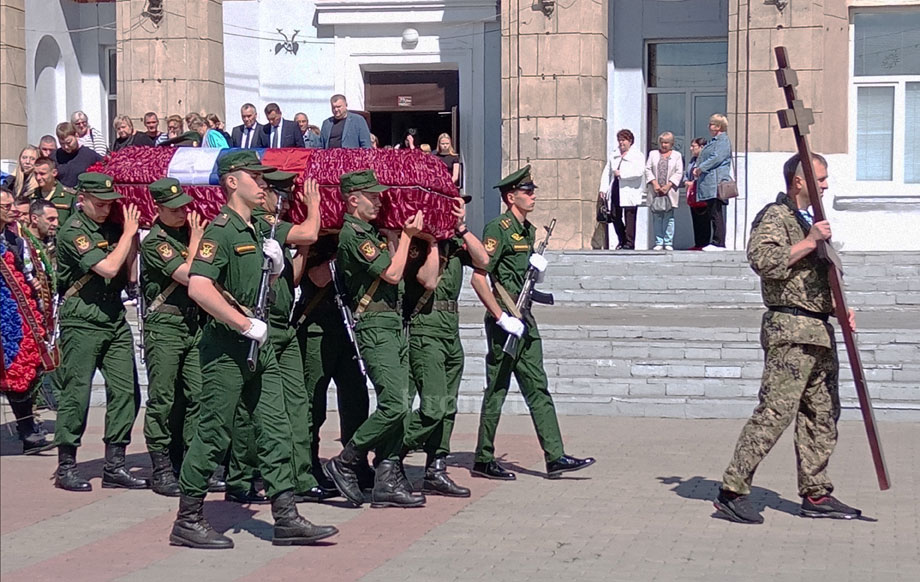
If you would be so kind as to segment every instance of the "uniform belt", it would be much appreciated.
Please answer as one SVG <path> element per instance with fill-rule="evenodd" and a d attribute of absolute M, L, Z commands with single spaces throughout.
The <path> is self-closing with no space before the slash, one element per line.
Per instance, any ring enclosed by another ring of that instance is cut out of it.
<path fill-rule="evenodd" d="M 817 319 L 827 323 L 830 314 L 814 312 L 812 311 L 797 307 L 775 306 L 768 306 L 768 309 L 775 312 L 784 313 L 796 316 L 802 316 Z"/>
<path fill-rule="evenodd" d="M 458 313 L 458 302 L 455 300 L 439 300 L 432 303 L 432 311 L 438 311 L 452 313 Z"/>
<path fill-rule="evenodd" d="M 161 313 L 180 316 L 181 317 L 186 317 L 190 318 L 197 317 L 198 313 L 198 307 L 195 305 L 190 305 L 181 310 L 179 307 L 172 305 L 162 304 L 154 310 L 147 309 L 149 313 Z"/>
<path fill-rule="evenodd" d="M 375 301 L 367 304 L 364 310 L 363 309 L 364 313 L 375 312 L 379 313 L 382 312 L 391 312 L 395 313 L 397 310 L 395 306 L 389 304 L 384 301 Z"/>

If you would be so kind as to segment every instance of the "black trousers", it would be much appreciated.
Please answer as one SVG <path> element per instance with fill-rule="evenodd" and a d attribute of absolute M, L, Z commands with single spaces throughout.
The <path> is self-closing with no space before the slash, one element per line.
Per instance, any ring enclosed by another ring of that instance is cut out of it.
<path fill-rule="evenodd" d="M 724 213 L 725 203 L 717 198 L 714 198 L 707 201 L 709 219 L 712 233 L 711 244 L 718 247 L 725 247 L 726 230 Z"/>
<path fill-rule="evenodd" d="M 611 206 L 612 214 L 612 223 L 618 238 L 619 248 L 628 249 L 634 249 L 635 245 L 636 220 L 637 214 L 637 206 L 620 207 L 618 198 L 615 198 Z"/>
<path fill-rule="evenodd" d="M 708 205 L 700 208 L 691 208 L 690 211 L 692 221 L 694 236 L 694 246 L 700 248 L 704 247 L 710 244 L 712 235 L 711 223 L 709 213 Z"/>

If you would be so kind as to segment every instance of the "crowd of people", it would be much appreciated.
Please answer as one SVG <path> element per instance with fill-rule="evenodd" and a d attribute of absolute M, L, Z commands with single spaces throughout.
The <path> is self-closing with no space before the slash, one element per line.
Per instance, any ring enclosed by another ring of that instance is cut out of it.
<path fill-rule="evenodd" d="M 694 245 L 690 250 L 700 250 L 708 247 L 725 248 L 725 223 L 724 208 L 728 200 L 718 195 L 719 184 L 731 180 L 731 144 L 727 134 L 728 121 L 724 115 L 716 114 L 709 119 L 710 138 L 694 138 L 690 146 L 691 157 L 685 167 L 680 151 L 674 150 L 675 138 L 671 132 L 665 132 L 658 136 L 658 149 L 651 151 L 647 157 L 635 146 L 635 135 L 629 129 L 622 129 L 617 134 L 618 147 L 610 156 L 601 176 L 598 198 L 598 221 L 612 224 L 618 241 L 615 250 L 635 250 L 637 208 L 641 206 L 649 206 L 655 242 L 652 250 L 673 251 L 675 228 L 674 212 L 680 202 L 679 188 L 686 187 L 686 202 L 690 208 L 692 218 Z"/>

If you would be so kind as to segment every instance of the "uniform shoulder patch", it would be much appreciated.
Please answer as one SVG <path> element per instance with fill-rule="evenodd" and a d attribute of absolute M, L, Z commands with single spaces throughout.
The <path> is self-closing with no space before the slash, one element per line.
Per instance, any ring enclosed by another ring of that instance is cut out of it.
<path fill-rule="evenodd" d="M 168 261 L 172 259 L 176 254 L 176 253 L 172 246 L 168 242 L 164 242 L 159 244 L 156 248 L 158 254 L 164 261 Z"/>
<path fill-rule="evenodd" d="M 505 230 L 509 229 L 512 223 L 511 219 L 506 217 L 502 219 L 501 219 L 499 224 L 503 230 Z"/>
<path fill-rule="evenodd" d="M 229 213 L 224 212 L 217 215 L 211 223 L 216 226 L 222 227 L 227 225 L 230 219 Z"/>
<path fill-rule="evenodd" d="M 67 186 L 62 186 L 62 191 L 68 194 L 76 194 L 76 190 L 72 188 Z"/>
<path fill-rule="evenodd" d="M 368 260 L 374 260 L 378 256 L 379 252 L 378 248 L 370 240 L 366 240 L 359 245 L 359 249 L 363 256 Z"/>
<path fill-rule="evenodd" d="M 70 223 L 71 227 L 76 228 L 81 228 L 82 226 L 82 222 L 78 219 L 74 218 Z"/>
<path fill-rule="evenodd" d="M 212 263 L 215 257 L 218 247 L 218 242 L 211 240 L 202 240 L 199 245 L 195 260 L 201 260 L 207 263 Z"/>
<path fill-rule="evenodd" d="M 82 255 L 89 251 L 93 246 L 90 241 L 88 236 L 85 234 L 79 234 L 73 239 L 73 243 L 77 251 Z"/>
<path fill-rule="evenodd" d="M 498 246 L 498 240 L 495 238 L 490 236 L 486 236 L 483 242 L 486 252 L 490 255 L 494 254 Z"/>

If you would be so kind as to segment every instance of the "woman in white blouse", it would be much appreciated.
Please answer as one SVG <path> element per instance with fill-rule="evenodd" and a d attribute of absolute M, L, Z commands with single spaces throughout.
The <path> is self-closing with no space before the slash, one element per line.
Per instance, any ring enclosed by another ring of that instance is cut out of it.
<path fill-rule="evenodd" d="M 680 152 L 673 150 L 674 144 L 674 135 L 670 132 L 663 132 L 658 139 L 659 149 L 650 152 L 645 168 L 645 178 L 648 185 L 649 201 L 652 208 L 651 214 L 655 239 L 655 245 L 653 250 L 673 250 L 674 224 L 674 210 L 678 205 L 679 200 L 678 191 L 682 178 L 683 170 L 683 162 Z M 671 207 L 665 210 L 657 210 L 652 202 L 657 198 L 667 196 L 670 203 L 662 205 Z"/>
<path fill-rule="evenodd" d="M 633 133 L 626 128 L 617 133 L 618 148 L 609 158 L 601 177 L 599 189 L 599 195 L 606 203 L 611 211 L 612 223 L 619 242 L 616 249 L 633 250 L 635 246 L 635 239 L 637 208 L 643 203 L 644 191 L 645 157 L 641 151 L 632 148 L 635 139 Z"/>

